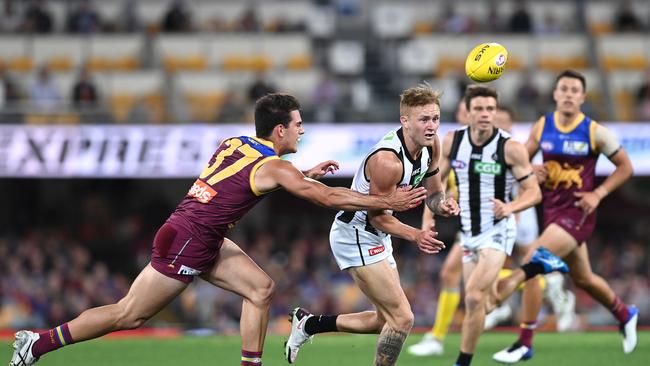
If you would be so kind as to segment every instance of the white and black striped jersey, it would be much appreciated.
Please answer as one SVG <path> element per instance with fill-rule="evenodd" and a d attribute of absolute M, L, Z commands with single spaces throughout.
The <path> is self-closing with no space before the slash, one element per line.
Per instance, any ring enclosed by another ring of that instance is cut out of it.
<path fill-rule="evenodd" d="M 513 184 L 515 180 L 508 165 L 505 161 L 504 146 L 510 136 L 507 132 L 495 128 L 493 135 L 480 147 L 471 142 L 469 126 L 454 132 L 453 141 L 449 157 L 450 163 L 455 175 L 455 182 L 458 189 L 458 201 L 460 208 L 461 230 L 474 236 L 487 231 L 499 221 L 495 219 L 493 212 L 493 204 L 490 198 L 495 198 L 507 203 L 511 200 Z"/>
<path fill-rule="evenodd" d="M 361 193 L 369 194 L 370 184 L 369 177 L 366 176 L 365 171 L 367 162 L 371 156 L 380 151 L 390 151 L 394 153 L 402 163 L 402 177 L 398 185 L 399 187 L 409 185 L 415 187 L 419 186 L 430 165 L 432 157 L 432 147 L 423 148 L 421 153 L 419 159 L 415 160 L 409 154 L 405 144 L 403 130 L 399 127 L 389 132 L 378 142 L 373 147 L 364 158 L 353 178 L 351 189 Z M 343 222 L 358 226 L 376 234 L 381 233 L 368 223 L 367 211 L 340 211 L 335 218 Z M 374 174 L 381 174 L 381 172 L 374 172 Z"/>

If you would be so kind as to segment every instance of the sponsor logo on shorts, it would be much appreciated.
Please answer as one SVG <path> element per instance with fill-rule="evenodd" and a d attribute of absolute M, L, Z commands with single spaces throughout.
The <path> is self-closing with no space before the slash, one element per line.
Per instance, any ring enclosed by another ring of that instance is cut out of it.
<path fill-rule="evenodd" d="M 381 253 L 385 251 L 385 247 L 383 245 L 368 249 L 368 254 L 371 256 L 373 256 Z"/>
<path fill-rule="evenodd" d="M 564 217 L 559 220 L 560 224 L 566 228 L 572 228 L 576 226 L 576 224 L 575 220 L 569 217 Z"/>
<path fill-rule="evenodd" d="M 201 271 L 188 267 L 182 264 L 177 274 L 195 276 L 197 276 L 201 274 Z"/>
<path fill-rule="evenodd" d="M 199 179 L 197 179 L 189 190 L 188 195 L 195 198 L 202 203 L 208 203 L 213 197 L 217 195 L 216 191 L 206 183 Z"/>
<path fill-rule="evenodd" d="M 496 234 L 492 236 L 493 243 L 501 245 L 503 244 L 503 235 L 501 234 Z"/>

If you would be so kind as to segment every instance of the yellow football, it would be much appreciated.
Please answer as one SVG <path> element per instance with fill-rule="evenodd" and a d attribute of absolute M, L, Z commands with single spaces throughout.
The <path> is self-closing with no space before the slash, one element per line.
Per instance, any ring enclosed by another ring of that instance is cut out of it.
<path fill-rule="evenodd" d="M 486 82 L 498 79 L 503 73 L 508 57 L 508 52 L 505 47 L 498 43 L 484 43 L 475 47 L 468 55 L 466 61 L 465 68 L 467 76 L 471 79 L 478 82 Z"/>

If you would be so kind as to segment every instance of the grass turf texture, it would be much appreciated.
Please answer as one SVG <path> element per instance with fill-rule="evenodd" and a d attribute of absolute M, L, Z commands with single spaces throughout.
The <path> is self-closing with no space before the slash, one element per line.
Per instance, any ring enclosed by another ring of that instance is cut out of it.
<path fill-rule="evenodd" d="M 238 365 L 240 357 L 240 342 L 237 336 L 215 336 L 211 337 L 184 337 L 165 339 L 145 338 L 101 339 L 70 346 L 45 356 L 38 364 L 43 366 L 72 365 L 126 365 L 151 366 L 206 365 Z M 558 366 L 593 365 L 614 366 L 618 365 L 633 366 L 650 365 L 650 331 L 639 332 L 639 341 L 636 351 L 629 355 L 623 355 L 620 335 L 613 332 L 568 333 L 540 333 L 535 336 L 535 356 L 524 366 L 547 365 Z M 296 364 L 320 366 L 330 365 L 345 366 L 372 365 L 376 336 L 372 335 L 318 335 L 312 344 L 307 343 L 301 350 Z M 480 341 L 478 350 L 473 360 L 473 365 L 500 365 L 490 359 L 493 353 L 510 344 L 516 338 L 513 333 L 485 333 Z M 409 355 L 404 349 L 397 365 L 452 365 L 456 359 L 460 338 L 460 334 L 451 334 L 448 338 L 444 356 L 420 358 Z M 271 335 L 267 338 L 263 365 L 287 365 L 283 355 L 284 336 Z M 0 361 L 8 362 L 11 356 L 10 343 L 5 341 L 5 347 L 0 348 Z M 411 335 L 407 341 L 407 346 L 420 340 L 421 335 Z"/>

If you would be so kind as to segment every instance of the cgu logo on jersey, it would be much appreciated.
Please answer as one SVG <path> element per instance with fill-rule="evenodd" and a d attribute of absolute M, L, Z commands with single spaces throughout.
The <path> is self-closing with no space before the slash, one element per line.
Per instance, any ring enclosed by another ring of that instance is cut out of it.
<path fill-rule="evenodd" d="M 217 195 L 216 191 L 206 183 L 199 179 L 197 179 L 191 187 L 188 192 L 188 196 L 196 198 L 199 202 L 204 203 L 208 203 L 213 197 Z"/>
<path fill-rule="evenodd" d="M 588 155 L 589 151 L 589 147 L 588 142 L 582 141 L 567 140 L 563 142 L 562 149 L 562 153 L 569 155 L 576 155 L 583 156 Z"/>
<path fill-rule="evenodd" d="M 473 168 L 474 173 L 478 174 L 482 174 L 501 175 L 502 173 L 502 165 L 495 163 L 494 163 L 475 161 L 474 164 L 474 170 Z"/>
<path fill-rule="evenodd" d="M 548 175 L 547 179 L 545 183 L 545 188 L 555 190 L 562 184 L 564 189 L 568 189 L 574 185 L 579 189 L 582 188 L 583 184 L 582 178 L 580 174 L 584 169 L 584 165 L 572 166 L 566 162 L 561 165 L 559 162 L 550 160 L 544 163 L 544 165 L 547 171 Z"/>

